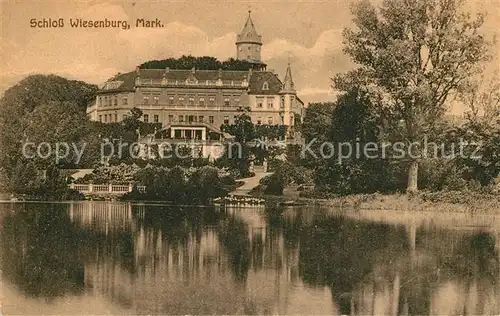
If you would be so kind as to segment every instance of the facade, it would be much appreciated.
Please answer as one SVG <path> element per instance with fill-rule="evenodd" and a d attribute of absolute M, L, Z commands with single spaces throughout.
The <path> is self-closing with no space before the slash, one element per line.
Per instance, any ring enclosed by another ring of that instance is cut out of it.
<path fill-rule="evenodd" d="M 248 61 L 257 66 L 247 71 L 184 69 L 141 69 L 137 67 L 135 71 L 120 74 L 109 80 L 105 84 L 98 92 L 94 103 L 88 107 L 87 112 L 91 119 L 105 123 L 122 121 L 135 106 L 143 111 L 143 122 L 161 123 L 164 128 L 175 126 L 180 131 L 178 135 L 183 140 L 194 129 L 201 127 L 199 140 L 208 140 L 202 136 L 218 130 L 222 124 L 232 124 L 240 108 L 251 108 L 249 113 L 254 124 L 283 125 L 288 126 L 288 136 L 293 137 L 295 133 L 294 125 L 302 121 L 304 104 L 297 95 L 294 85 L 290 63 L 282 82 L 274 72 L 265 70 L 265 65 L 261 60 L 262 39 L 256 30 L 249 12 L 246 22 L 241 32 L 237 37 L 236 45 L 237 59 Z M 181 127 L 186 127 L 183 132 Z M 173 133 L 175 139 L 177 134 Z"/>

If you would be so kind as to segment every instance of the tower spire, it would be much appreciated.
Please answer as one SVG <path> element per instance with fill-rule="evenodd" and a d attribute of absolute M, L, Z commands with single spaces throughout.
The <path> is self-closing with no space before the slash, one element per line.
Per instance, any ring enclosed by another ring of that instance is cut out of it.
<path fill-rule="evenodd" d="M 291 71 L 290 59 L 290 55 L 288 58 L 288 63 L 284 80 L 283 85 L 283 90 L 288 91 L 295 91 L 294 84 Z"/>

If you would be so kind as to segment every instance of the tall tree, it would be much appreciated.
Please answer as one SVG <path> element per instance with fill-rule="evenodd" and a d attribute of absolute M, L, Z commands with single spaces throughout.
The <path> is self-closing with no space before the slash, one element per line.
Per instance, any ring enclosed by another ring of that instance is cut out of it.
<path fill-rule="evenodd" d="M 334 106 L 336 104 L 329 102 L 323 103 L 312 103 L 306 108 L 305 112 L 304 121 L 302 125 L 302 134 L 306 141 L 308 142 L 315 138 L 322 140 L 326 139 L 330 128 Z"/>
<path fill-rule="evenodd" d="M 404 140 L 409 143 L 420 140 L 432 131 L 438 119 L 444 115 L 449 96 L 458 89 L 463 81 L 478 72 L 482 61 L 488 58 L 488 42 L 480 32 L 483 21 L 483 14 L 478 14 L 474 17 L 464 11 L 465 0 L 418 0 L 412 1 L 384 0 L 377 10 L 368 0 L 362 0 L 352 7 L 356 29 L 345 29 L 344 34 L 344 50 L 359 67 L 347 73 L 334 77 L 334 87 L 343 90 L 349 90 L 353 85 L 366 89 L 378 104 L 378 109 L 388 124 L 400 124 Z M 411 160 L 408 175 L 407 192 L 414 192 L 418 190 L 417 181 L 418 165 L 418 152 L 409 155 Z"/>

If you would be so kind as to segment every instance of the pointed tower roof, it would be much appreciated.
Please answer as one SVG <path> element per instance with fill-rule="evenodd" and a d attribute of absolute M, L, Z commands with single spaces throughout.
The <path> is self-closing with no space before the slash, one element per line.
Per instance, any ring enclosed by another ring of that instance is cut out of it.
<path fill-rule="evenodd" d="M 238 36 L 237 34 L 237 39 L 236 44 L 243 43 L 256 43 L 262 45 L 262 40 L 261 35 L 258 34 L 256 30 L 253 22 L 251 18 L 251 12 L 249 9 L 248 13 L 248 17 L 242 30 Z"/>
<path fill-rule="evenodd" d="M 282 90 L 285 91 L 295 91 L 294 84 L 292 77 L 290 62 L 288 62 L 288 64 L 284 80 Z"/>

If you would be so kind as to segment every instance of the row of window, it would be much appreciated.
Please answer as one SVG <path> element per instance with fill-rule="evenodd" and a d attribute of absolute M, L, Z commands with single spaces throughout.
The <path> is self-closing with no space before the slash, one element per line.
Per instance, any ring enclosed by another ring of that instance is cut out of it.
<path fill-rule="evenodd" d="M 202 123 L 205 122 L 205 117 L 201 115 L 198 116 L 194 115 L 177 115 L 178 122 L 198 122 Z M 99 115 L 99 122 L 118 122 L 118 114 L 105 114 L 103 115 Z M 150 114 L 143 114 L 143 120 L 146 124 L 150 122 Z M 152 123 L 159 123 L 159 115 L 155 114 L 154 113 L 153 117 Z M 273 117 L 267 117 L 267 124 L 272 125 L 275 123 Z M 168 115 L 168 122 L 170 123 L 174 122 L 175 116 L 173 115 Z M 214 122 L 214 116 L 208 116 L 208 123 L 213 124 Z M 224 124 L 229 124 L 229 116 L 224 116 Z M 262 118 L 258 116 L 257 120 L 257 124 L 262 124 Z M 127 114 L 123 114 L 121 119 L 125 119 L 127 116 Z"/>
<path fill-rule="evenodd" d="M 100 96 L 99 99 L 99 105 L 104 106 L 118 106 L 118 96 Z M 215 96 L 209 96 L 206 103 L 206 98 L 201 96 L 197 98 L 197 105 L 201 106 L 205 106 L 207 104 L 212 106 L 215 105 Z M 143 95 L 143 104 L 148 104 L 152 102 L 151 104 L 159 104 L 159 94 L 152 95 Z M 224 106 L 231 106 L 231 99 L 233 99 L 233 105 L 239 105 L 240 101 L 239 96 L 224 96 Z M 187 98 L 187 104 L 185 99 L 183 96 L 179 96 L 177 99 L 179 105 L 183 105 L 186 104 L 195 106 L 195 97 L 191 96 Z M 257 108 L 264 108 L 264 98 L 257 98 Z M 268 98 L 267 101 L 267 108 L 274 108 L 274 102 L 272 98 Z M 128 100 L 127 96 L 122 97 L 121 105 L 128 106 Z M 169 105 L 175 105 L 175 98 L 169 95 L 168 100 Z M 284 99 L 281 97 L 280 108 L 284 108 Z M 292 96 L 292 104 L 294 100 Z"/>
<path fill-rule="evenodd" d="M 190 96 L 186 99 L 185 97 L 181 96 L 174 98 L 174 96 L 168 96 L 168 104 L 171 105 L 177 104 L 179 105 L 183 105 L 185 104 L 194 106 L 195 105 L 203 106 L 207 105 L 214 106 L 215 104 L 215 96 L 210 96 L 206 99 L 205 97 L 198 97 L 195 101 L 195 96 Z M 237 96 L 224 96 L 224 106 L 231 106 L 231 98 L 234 105 L 239 105 L 241 99 Z M 151 104 L 159 104 L 159 96 L 155 95 L 152 96 L 148 95 L 143 95 L 143 104 L 150 104 L 150 101 L 152 102 Z"/>
<path fill-rule="evenodd" d="M 191 115 L 177 115 L 178 122 L 205 122 L 205 117 L 200 115 L 201 116 Z M 148 124 L 150 117 L 148 114 L 144 114 L 143 117 L 143 121 Z M 172 123 L 173 122 L 175 121 L 175 116 L 173 115 L 168 115 L 168 122 Z M 157 115 L 153 115 L 153 120 L 154 124 L 159 122 L 159 116 Z M 208 116 L 208 122 L 212 124 L 214 123 L 214 116 Z"/>
<path fill-rule="evenodd" d="M 117 106 L 118 104 L 118 97 L 116 96 L 103 96 L 99 97 L 99 105 L 102 106 Z M 122 97 L 121 105 L 128 105 L 128 99 L 125 95 L 124 97 Z"/>
<path fill-rule="evenodd" d="M 274 125 L 274 121 L 273 117 L 268 117 L 267 120 L 267 124 L 270 125 Z M 259 117 L 257 119 L 257 125 L 261 125 L 262 123 L 262 119 L 263 118 Z"/>
<path fill-rule="evenodd" d="M 259 108 L 263 108 L 264 106 L 264 98 L 257 98 L 256 101 L 256 107 Z M 266 103 L 267 107 L 267 108 L 271 109 L 274 108 L 274 99 L 270 98 L 268 98 Z M 284 102 L 282 102 L 281 105 L 282 109 L 284 106 Z"/>
<path fill-rule="evenodd" d="M 99 115 L 99 121 L 102 122 L 118 122 L 118 114 L 105 114 L 103 115 Z M 124 119 L 126 118 L 126 114 L 125 113 L 122 117 L 122 119 Z"/>

